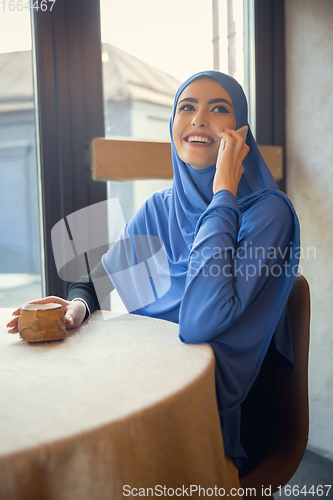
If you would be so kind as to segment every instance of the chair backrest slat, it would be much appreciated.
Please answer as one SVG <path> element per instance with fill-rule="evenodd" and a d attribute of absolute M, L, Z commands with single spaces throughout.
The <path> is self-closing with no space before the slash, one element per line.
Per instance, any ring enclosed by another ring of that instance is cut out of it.
<path fill-rule="evenodd" d="M 90 144 L 91 154 L 91 169 L 92 179 L 97 181 L 141 179 L 169 179 L 173 177 L 170 142 L 155 142 L 137 141 L 125 139 L 103 138 L 94 138 Z M 258 146 L 276 181 L 283 179 L 283 149 L 279 146 Z"/>

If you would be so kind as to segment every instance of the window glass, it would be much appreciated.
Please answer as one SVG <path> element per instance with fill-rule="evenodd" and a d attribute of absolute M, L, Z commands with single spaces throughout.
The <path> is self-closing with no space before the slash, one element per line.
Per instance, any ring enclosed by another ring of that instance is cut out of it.
<path fill-rule="evenodd" d="M 33 88 L 33 72 L 31 46 L 31 32 L 30 9 L 10 10 L 8 2 L 0 2 L 0 179 L 0 307 L 15 307 L 42 296 L 40 227 L 39 220 L 39 194 L 37 166 L 35 114 L 35 104 Z"/>
<path fill-rule="evenodd" d="M 248 45 L 248 27 L 251 0 L 246 1 L 246 12 L 243 7 L 243 0 L 190 1 L 180 0 L 128 0 L 124 3 L 117 0 L 100 0 L 104 97 L 105 128 L 106 136 L 131 138 L 137 140 L 148 140 L 169 141 L 169 125 L 174 95 L 180 84 L 193 74 L 203 70 L 218 69 L 235 77 L 248 93 L 249 89 L 249 81 L 248 60 L 245 66 L 244 52 L 249 58 Z M 118 197 L 126 220 L 129 220 L 150 195 L 157 190 L 171 186 L 172 180 L 127 181 L 117 181 L 108 182 L 108 197 Z M 219 58 L 214 63 L 212 38 L 218 39 Z"/>
<path fill-rule="evenodd" d="M 244 38 L 249 30 L 243 28 L 249 19 L 249 6 L 252 2 L 246 2 L 246 9 L 244 13 L 243 0 L 220 0 L 215 2 L 215 11 L 212 2 L 172 0 L 165 2 L 153 0 L 129 0 L 122 2 L 115 0 L 101 0 L 101 19 L 105 122 L 106 135 L 131 138 L 139 140 L 156 140 L 169 141 L 169 123 L 174 95 L 181 82 L 194 73 L 207 69 L 214 69 L 213 52 L 213 17 L 217 16 L 219 51 L 218 69 L 235 77 L 248 92 L 248 60 L 245 66 L 244 43 L 248 46 L 248 39 Z M 131 217 L 148 196 L 156 190 L 171 185 L 169 181 L 139 181 L 122 183 L 114 182 L 109 183 L 109 195 L 119 197 L 127 220 Z"/>

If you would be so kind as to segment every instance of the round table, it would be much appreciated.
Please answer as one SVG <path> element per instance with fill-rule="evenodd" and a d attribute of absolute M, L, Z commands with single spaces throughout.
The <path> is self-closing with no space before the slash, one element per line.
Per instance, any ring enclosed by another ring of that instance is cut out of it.
<path fill-rule="evenodd" d="M 178 337 L 178 325 L 170 322 L 134 315 L 97 312 L 77 330 L 70 330 L 67 338 L 63 341 L 40 344 L 29 344 L 19 339 L 18 335 L 9 335 L 5 326 L 11 315 L 11 309 L 1 309 L 0 317 L 0 499 L 101 500 L 140 496 L 186 496 L 199 497 L 199 488 L 217 488 L 228 490 L 239 487 L 237 471 L 232 461 L 224 455 L 222 438 L 216 402 L 214 375 L 214 353 L 208 344 L 195 345 L 183 344 Z"/>

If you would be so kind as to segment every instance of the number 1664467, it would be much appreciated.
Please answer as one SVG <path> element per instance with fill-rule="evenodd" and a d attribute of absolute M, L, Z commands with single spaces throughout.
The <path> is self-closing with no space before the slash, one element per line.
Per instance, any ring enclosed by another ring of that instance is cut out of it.
<path fill-rule="evenodd" d="M 284 493 L 287 496 L 292 496 L 292 498 L 299 496 L 304 496 L 308 495 L 316 498 L 328 496 L 329 492 L 331 488 L 331 485 L 321 485 L 313 486 L 315 485 L 309 486 L 304 486 L 302 487 L 297 485 L 291 486 L 292 485 L 287 485 L 283 487 L 279 485 L 277 495 L 280 496 Z"/>
<path fill-rule="evenodd" d="M 0 0 L 0 6 L 2 7 L 2 11 L 23 11 L 26 9 L 30 10 L 43 11 L 52 11 L 56 0 Z"/>

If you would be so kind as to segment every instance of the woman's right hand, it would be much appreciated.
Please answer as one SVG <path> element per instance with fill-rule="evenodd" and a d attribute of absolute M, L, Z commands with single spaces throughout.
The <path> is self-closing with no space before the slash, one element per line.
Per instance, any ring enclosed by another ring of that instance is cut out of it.
<path fill-rule="evenodd" d="M 224 139 L 225 143 L 225 147 L 223 146 L 223 142 L 221 141 L 218 155 L 216 163 L 216 171 L 213 184 L 213 194 L 220 190 L 228 190 L 236 196 L 240 180 L 244 170 L 242 163 L 249 151 L 249 147 L 245 142 L 242 136 L 235 130 L 229 129 L 225 129 L 222 133 L 218 134 L 221 139 Z"/>
<path fill-rule="evenodd" d="M 51 303 L 56 303 L 61 304 L 64 310 L 66 325 L 66 329 L 71 329 L 79 327 L 83 321 L 85 317 L 86 313 L 86 307 L 84 301 L 78 300 L 68 301 L 59 297 L 55 296 L 50 296 L 45 298 L 36 300 L 29 302 L 30 303 L 44 304 Z M 18 333 L 18 319 L 22 308 L 18 308 L 11 314 L 15 317 L 7 324 L 8 329 L 9 327 L 8 333 Z"/>

